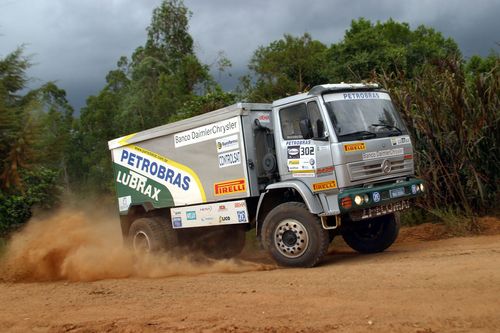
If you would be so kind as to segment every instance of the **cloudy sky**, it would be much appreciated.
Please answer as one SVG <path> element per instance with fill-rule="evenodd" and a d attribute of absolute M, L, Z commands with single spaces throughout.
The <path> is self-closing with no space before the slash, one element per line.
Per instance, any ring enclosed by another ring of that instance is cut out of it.
<path fill-rule="evenodd" d="M 424 0 L 363 0 L 252 0 L 185 0 L 185 4 L 193 13 L 190 23 L 190 31 L 194 39 L 196 52 L 204 63 L 210 64 L 215 62 L 218 52 L 223 50 L 232 63 L 232 78 L 221 78 L 226 89 L 234 88 L 238 77 L 246 72 L 248 60 L 256 48 L 282 37 L 284 33 L 300 35 L 307 31 L 315 38 L 329 45 L 341 40 L 352 19 L 364 17 L 374 21 L 392 19 L 409 23 L 413 29 L 421 24 L 433 27 L 456 40 L 465 56 L 476 54 L 485 55 L 492 49 L 499 51 L 500 35 L 500 0 L 450 0 L 446 1 Z M 145 29 L 150 22 L 151 12 L 162 0 L 0 0 L 0 58 L 25 43 L 26 53 L 33 56 L 34 66 L 28 74 L 35 79 L 30 83 L 34 87 L 48 81 L 56 81 L 58 85 L 67 91 L 69 101 L 77 110 L 85 104 L 86 97 L 97 93 L 103 86 L 106 73 L 114 67 L 119 57 L 123 55 L 129 56 L 136 47 L 143 44 L 146 36 Z"/>

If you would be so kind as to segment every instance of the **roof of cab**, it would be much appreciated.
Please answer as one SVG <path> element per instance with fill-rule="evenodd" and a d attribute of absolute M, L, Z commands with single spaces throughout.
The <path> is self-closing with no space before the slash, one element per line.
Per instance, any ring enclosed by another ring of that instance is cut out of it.
<path fill-rule="evenodd" d="M 381 87 L 375 83 L 340 83 L 338 84 L 327 84 L 319 85 L 312 87 L 308 92 L 295 95 L 280 99 L 273 102 L 273 107 L 278 106 L 284 105 L 293 102 L 302 100 L 308 97 L 317 96 L 321 95 L 328 92 L 342 91 L 349 90 L 374 89 L 378 89 Z"/>

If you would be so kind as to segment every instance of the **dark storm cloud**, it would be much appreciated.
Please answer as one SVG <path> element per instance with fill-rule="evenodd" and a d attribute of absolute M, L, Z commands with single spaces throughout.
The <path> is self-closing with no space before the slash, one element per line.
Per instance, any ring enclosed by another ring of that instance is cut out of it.
<path fill-rule="evenodd" d="M 408 22 L 413 29 L 422 24 L 433 27 L 456 40 L 466 56 L 474 54 L 487 55 L 490 49 L 499 49 L 494 43 L 500 41 L 500 20 L 496 17 L 500 11 L 500 2 L 494 0 L 474 1 L 459 0 L 453 1 L 393 1 L 386 0 L 372 1 L 322 0 L 310 1 L 288 0 L 259 1 L 199 0 L 185 0 L 186 5 L 194 13 L 190 22 L 190 31 L 194 38 L 196 51 L 202 61 L 210 65 L 216 61 L 220 50 L 233 62 L 232 78 L 222 75 L 221 80 L 226 88 L 234 88 L 238 77 L 246 72 L 248 62 L 254 50 L 261 45 L 266 45 L 287 33 L 298 35 L 308 32 L 315 38 L 328 45 L 341 40 L 352 19 L 364 17 L 374 22 L 378 20 L 384 21 L 391 17 L 398 21 Z M 87 96 L 98 92 L 103 86 L 106 73 L 115 67 L 116 62 L 122 54 L 129 56 L 137 46 L 143 44 L 153 8 L 159 4 L 161 0 L 115 0 L 111 1 L 41 0 L 37 1 L 21 0 L 0 0 L 0 56 L 4 56 L 18 45 L 26 43 L 26 53 L 33 54 L 35 65 L 29 74 L 39 79 L 33 83 L 56 80 L 61 87 L 66 89 L 71 102 L 77 109 L 83 105 Z"/>

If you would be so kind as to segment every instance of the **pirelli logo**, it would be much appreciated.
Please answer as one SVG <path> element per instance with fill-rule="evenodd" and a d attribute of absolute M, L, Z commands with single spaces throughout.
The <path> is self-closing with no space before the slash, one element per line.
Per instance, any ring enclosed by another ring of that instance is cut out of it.
<path fill-rule="evenodd" d="M 337 188 L 337 184 L 335 180 L 331 181 L 329 181 L 317 183 L 313 183 L 313 191 L 323 191 Z"/>
<path fill-rule="evenodd" d="M 362 151 L 366 150 L 366 147 L 364 142 L 359 142 L 355 143 L 345 144 L 342 146 L 344 147 L 344 151 L 347 152 Z"/>
<path fill-rule="evenodd" d="M 216 183 L 214 185 L 214 194 L 217 196 L 226 195 L 235 193 L 239 193 L 246 192 L 246 184 L 245 179 L 236 179 L 238 180 L 233 180 Z"/>

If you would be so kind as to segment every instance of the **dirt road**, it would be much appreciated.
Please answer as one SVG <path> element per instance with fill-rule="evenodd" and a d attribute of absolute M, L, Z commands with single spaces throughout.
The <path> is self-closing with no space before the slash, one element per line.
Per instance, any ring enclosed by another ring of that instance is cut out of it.
<path fill-rule="evenodd" d="M 312 269 L 280 269 L 235 273 L 214 273 L 153 279 L 133 278 L 83 282 L 0 283 L 0 331 L 29 332 L 303 332 L 500 332 L 500 235 L 493 235 L 432 241 L 405 241 L 396 244 L 385 253 L 373 255 L 358 255 L 342 245 L 333 246 L 322 266 Z"/>

